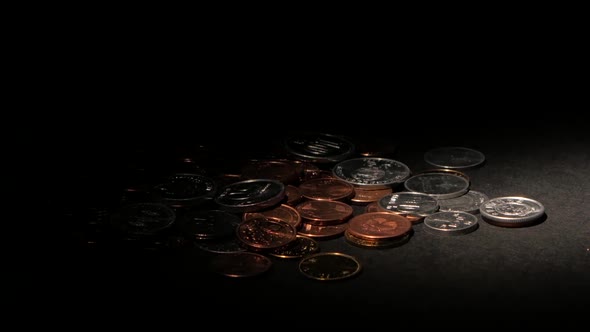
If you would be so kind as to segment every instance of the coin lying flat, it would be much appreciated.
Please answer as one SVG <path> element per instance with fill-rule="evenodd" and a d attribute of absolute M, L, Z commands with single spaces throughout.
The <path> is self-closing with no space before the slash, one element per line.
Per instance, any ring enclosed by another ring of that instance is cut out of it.
<path fill-rule="evenodd" d="M 412 234 L 408 233 L 400 237 L 391 238 L 385 239 L 368 239 L 357 237 L 353 235 L 346 230 L 344 234 L 346 242 L 358 247 L 367 248 L 381 249 L 386 248 L 397 247 L 409 242 L 411 235 Z"/>
<path fill-rule="evenodd" d="M 285 185 L 279 181 L 268 179 L 253 179 L 233 183 L 222 188 L 220 192 L 215 199 L 215 202 L 223 209 L 230 212 L 249 212 L 262 210 L 278 204 L 285 196 Z"/>
<path fill-rule="evenodd" d="M 111 221 L 114 227 L 120 231 L 132 235 L 151 235 L 169 227 L 175 222 L 176 216 L 175 212 L 169 206 L 159 203 L 135 203 L 123 206 L 111 216 Z"/>
<path fill-rule="evenodd" d="M 520 227 L 528 225 L 534 222 L 543 216 L 545 209 L 541 203 L 533 199 L 516 196 L 512 196 L 508 197 L 498 197 L 487 200 L 480 207 L 480 212 L 485 221 L 495 225 L 507 227 Z"/>
<path fill-rule="evenodd" d="M 407 233 L 412 229 L 412 223 L 406 218 L 400 215 L 388 212 L 374 212 L 370 213 L 363 213 L 352 218 L 349 222 L 349 227 L 347 231 L 352 235 L 358 238 L 366 239 L 370 240 L 394 238 L 402 236 Z"/>
<path fill-rule="evenodd" d="M 424 173 L 415 175 L 407 179 L 404 183 L 404 187 L 409 191 L 425 193 L 437 199 L 448 199 L 460 196 L 467 192 L 470 186 L 470 182 L 463 177 L 452 174 L 436 173 Z"/>
<path fill-rule="evenodd" d="M 470 190 L 463 195 L 454 198 L 448 199 L 438 199 L 439 211 L 461 211 L 471 213 L 479 213 L 479 209 L 482 203 L 488 200 L 488 196 L 480 192 L 472 190 Z"/>
<path fill-rule="evenodd" d="M 238 227 L 236 231 L 237 237 L 241 242 L 249 248 L 256 250 L 265 249 L 274 249 L 285 245 L 296 239 L 297 230 L 293 226 L 279 219 L 267 217 L 255 217 L 242 222 Z"/>
<path fill-rule="evenodd" d="M 272 250 L 268 253 L 274 256 L 282 258 L 299 258 L 318 252 L 320 249 L 318 242 L 308 237 L 300 235 L 297 235 L 296 239 L 284 246 Z"/>
<path fill-rule="evenodd" d="M 484 154 L 476 150 L 464 147 L 441 147 L 427 151 L 424 155 L 424 159 L 427 163 L 436 167 L 456 169 L 462 169 L 475 167 L 483 163 L 485 160 Z"/>
<path fill-rule="evenodd" d="M 284 204 L 267 209 L 255 212 L 248 212 L 243 214 L 242 219 L 243 221 L 257 217 L 269 217 L 278 219 L 290 224 L 297 229 L 301 226 L 302 219 L 299 213 L 295 208 L 285 204 Z"/>
<path fill-rule="evenodd" d="M 348 227 L 348 223 L 344 223 L 333 225 L 329 225 L 323 226 L 319 225 L 315 225 L 307 223 L 302 223 L 302 227 L 298 230 L 298 234 L 299 234 L 313 238 L 322 239 L 329 239 L 337 237 L 342 235 Z"/>
<path fill-rule="evenodd" d="M 443 212 L 437 212 L 424 218 L 424 223 L 425 229 L 427 232 L 439 235 L 460 235 L 470 233 L 477 229 L 478 225 L 478 221 L 476 216 L 467 212 L 457 211 L 447 211 Z"/>
<path fill-rule="evenodd" d="M 364 188 L 386 188 L 404 182 L 410 175 L 410 170 L 408 166 L 403 163 L 396 160 L 385 158 L 378 158 L 364 157 L 345 160 L 340 162 L 334 166 L 333 171 L 334 176 L 356 186 Z"/>
<path fill-rule="evenodd" d="M 217 187 L 216 182 L 211 178 L 199 174 L 179 173 L 168 177 L 164 182 L 157 185 L 153 188 L 153 192 L 157 200 L 165 204 L 175 207 L 183 207 L 198 204 L 208 200 L 211 200 L 216 193 Z"/>
<path fill-rule="evenodd" d="M 412 192 L 400 192 L 394 193 L 385 196 L 378 201 L 378 205 L 381 209 L 405 215 L 424 217 L 438 211 L 439 207 L 438 203 L 436 199 L 424 193 Z"/>
<path fill-rule="evenodd" d="M 205 251 L 212 253 L 221 253 L 240 252 L 244 252 L 249 250 L 241 244 L 241 240 L 240 242 L 234 234 L 234 236 L 227 238 L 212 240 L 198 241 L 196 244 L 197 247 Z"/>
<path fill-rule="evenodd" d="M 213 272 L 226 276 L 238 278 L 243 277 L 251 277 L 259 275 L 269 270 L 272 265 L 272 261 L 267 257 L 260 254 L 249 252 L 234 252 L 230 253 L 217 254 L 211 259 L 210 266 Z"/>
<path fill-rule="evenodd" d="M 314 200 L 344 200 L 350 198 L 354 193 L 354 187 L 345 181 L 334 178 L 319 178 L 317 179 L 311 179 L 304 182 L 299 185 L 299 189 L 303 197 Z"/>
<path fill-rule="evenodd" d="M 321 163 L 326 163 L 337 162 L 345 159 L 354 152 L 354 144 L 347 140 L 339 136 L 322 133 L 302 133 L 286 138 L 285 145 L 286 150 L 297 158 L 305 161 Z"/>
<path fill-rule="evenodd" d="M 240 218 L 235 215 L 225 211 L 219 210 L 190 210 L 183 215 L 179 221 L 179 226 L 182 231 L 188 238 L 192 238 L 197 240 L 216 239 L 233 236 L 237 227 L 241 221 Z"/>
<path fill-rule="evenodd" d="M 313 254 L 302 259 L 299 264 L 299 269 L 302 274 L 309 278 L 326 281 L 329 280 L 339 280 L 352 277 L 358 274 L 361 270 L 361 265 L 355 257 L 341 253 L 335 252 L 329 252 L 325 253 L 319 253 Z"/>
<path fill-rule="evenodd" d="M 286 161 L 276 160 L 253 160 L 242 167 L 241 175 L 245 179 L 271 179 L 279 181 L 285 184 L 292 184 L 300 180 L 299 179 L 296 168 L 293 164 Z"/>
<path fill-rule="evenodd" d="M 317 225 L 332 225 L 342 223 L 349 219 L 354 214 L 354 209 L 348 204 L 338 201 L 331 201 L 309 200 L 299 204 L 295 207 L 304 222 L 307 223 Z"/>

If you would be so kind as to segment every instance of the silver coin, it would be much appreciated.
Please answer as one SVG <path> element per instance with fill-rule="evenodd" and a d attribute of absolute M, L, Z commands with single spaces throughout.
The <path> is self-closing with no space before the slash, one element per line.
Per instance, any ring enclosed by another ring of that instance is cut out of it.
<path fill-rule="evenodd" d="M 228 212 L 220 210 L 192 210 L 185 213 L 178 222 L 179 223 L 179 227 L 186 236 L 197 240 L 214 239 L 233 236 L 237 227 L 242 220 L 237 216 Z"/>
<path fill-rule="evenodd" d="M 409 191 L 425 193 L 437 199 L 448 199 L 460 196 L 464 194 L 469 190 L 470 182 L 463 177 L 451 174 L 437 173 L 424 173 L 415 175 L 407 179 L 404 183 L 404 187 Z"/>
<path fill-rule="evenodd" d="M 171 226 L 174 222 L 176 218 L 175 212 L 169 207 L 163 204 L 157 203 L 137 203 L 124 206 L 111 215 L 111 221 L 116 229 L 124 233 L 132 235 L 152 235 Z"/>
<path fill-rule="evenodd" d="M 285 185 L 279 181 L 268 179 L 252 179 L 233 183 L 224 187 L 215 198 L 215 202 L 226 211 L 231 212 L 249 212 L 258 211 L 278 204 L 285 196 Z"/>
<path fill-rule="evenodd" d="M 443 212 L 437 212 L 426 217 L 425 218 L 423 223 L 427 232 L 442 235 L 460 235 L 469 233 L 477 229 L 478 225 L 478 220 L 476 216 L 467 212 L 457 211 L 445 211 Z"/>
<path fill-rule="evenodd" d="M 421 216 L 419 217 L 427 216 L 439 210 L 439 206 L 437 200 L 427 194 L 415 192 L 399 192 L 387 195 L 383 197 L 378 201 L 378 205 L 381 209 L 401 214 L 406 214 L 414 216 Z"/>
<path fill-rule="evenodd" d="M 304 133 L 288 137 L 285 141 L 285 146 L 287 151 L 302 160 L 312 162 L 323 163 L 338 162 L 347 158 L 354 152 L 354 144 L 347 140 L 339 136 L 321 133 Z"/>
<path fill-rule="evenodd" d="M 461 211 L 470 213 L 474 214 L 479 213 L 479 209 L 482 203 L 488 200 L 488 196 L 480 192 L 472 190 L 470 190 L 463 195 L 454 198 L 448 199 L 438 199 L 439 211 Z"/>
<path fill-rule="evenodd" d="M 333 173 L 336 177 L 356 186 L 364 188 L 386 188 L 404 182 L 410 175 L 410 170 L 408 166 L 403 163 L 393 159 L 364 157 L 345 160 L 340 162 L 333 167 Z"/>
<path fill-rule="evenodd" d="M 493 221 L 508 223 L 524 223 L 536 220 L 544 215 L 545 208 L 541 203 L 535 200 L 524 197 L 512 196 L 510 197 L 498 197 L 487 200 L 480 207 L 480 212 L 483 217 Z"/>
<path fill-rule="evenodd" d="M 217 188 L 216 182 L 209 177 L 197 174 L 185 173 L 179 173 L 168 177 L 163 183 L 159 184 L 152 189 L 157 199 L 163 203 L 175 206 L 184 206 L 193 205 L 213 198 Z"/>
<path fill-rule="evenodd" d="M 442 168 L 458 169 L 471 168 L 480 165 L 485 161 L 485 155 L 479 151 L 473 149 L 462 147 L 441 147 L 427 151 L 424 155 L 424 160 L 431 165 Z"/>

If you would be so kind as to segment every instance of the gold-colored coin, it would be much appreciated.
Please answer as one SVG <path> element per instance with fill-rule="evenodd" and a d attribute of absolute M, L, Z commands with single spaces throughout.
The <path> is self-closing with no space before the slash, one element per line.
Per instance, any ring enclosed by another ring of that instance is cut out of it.
<path fill-rule="evenodd" d="M 320 249 L 318 242 L 308 237 L 300 235 L 297 235 L 297 238 L 293 241 L 285 246 L 274 249 L 269 252 L 271 255 L 282 258 L 299 258 L 318 252 Z"/>
<path fill-rule="evenodd" d="M 313 254 L 302 259 L 299 264 L 299 269 L 302 274 L 312 279 L 325 281 L 332 280 L 339 280 L 352 277 L 358 274 L 361 270 L 361 263 L 354 257 L 343 253 L 333 252 L 329 252 L 325 253 L 319 253 Z"/>

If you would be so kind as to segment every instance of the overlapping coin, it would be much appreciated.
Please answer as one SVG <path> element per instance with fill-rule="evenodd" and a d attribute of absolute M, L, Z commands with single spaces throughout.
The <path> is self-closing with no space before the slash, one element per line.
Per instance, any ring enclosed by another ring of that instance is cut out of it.
<path fill-rule="evenodd" d="M 441 147 L 429 150 L 424 155 L 424 160 L 430 165 L 441 168 L 460 169 L 472 168 L 481 165 L 485 160 L 485 156 L 482 152 L 472 149 L 464 147 L 457 147 L 452 146 L 448 147 Z"/>
<path fill-rule="evenodd" d="M 299 264 L 299 269 L 302 274 L 309 278 L 324 281 L 330 281 L 346 279 L 357 275 L 361 270 L 361 264 L 355 257 L 343 253 L 335 252 L 326 252 L 313 254 L 302 259 Z"/>
<path fill-rule="evenodd" d="M 409 167 L 400 161 L 386 158 L 380 158 L 365 157 L 361 158 L 355 158 L 342 161 L 335 165 L 332 170 L 335 177 L 343 180 L 355 186 L 363 188 L 387 188 L 404 182 L 411 174 Z"/>
<path fill-rule="evenodd" d="M 427 232 L 438 235 L 449 235 L 449 236 L 466 234 L 475 231 L 478 227 L 478 221 L 476 216 L 467 212 L 457 211 L 446 211 L 442 212 L 437 212 L 424 218 L 424 228 Z"/>
<path fill-rule="evenodd" d="M 236 182 L 228 185 L 221 189 L 219 194 L 215 198 L 215 202 L 223 209 L 230 212 L 249 212 L 262 210 L 279 204 L 285 196 L 285 185 L 280 181 L 268 179 L 252 179 Z"/>

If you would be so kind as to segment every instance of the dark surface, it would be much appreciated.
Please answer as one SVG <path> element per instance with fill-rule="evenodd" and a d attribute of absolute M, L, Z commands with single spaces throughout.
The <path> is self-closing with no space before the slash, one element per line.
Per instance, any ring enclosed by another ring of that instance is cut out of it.
<path fill-rule="evenodd" d="M 65 257 L 66 269 L 73 270 L 61 279 L 67 290 L 76 297 L 76 303 L 93 303 L 98 297 L 112 300 L 159 299 L 170 306 L 185 301 L 202 304 L 200 315 L 221 311 L 239 314 L 248 311 L 280 313 L 290 317 L 315 315 L 339 321 L 361 317 L 374 319 L 371 324 L 398 324 L 397 320 L 419 324 L 429 320 L 449 323 L 466 320 L 542 322 L 549 320 L 569 324 L 586 314 L 590 297 L 590 139 L 580 125 L 561 122 L 552 125 L 543 119 L 522 127 L 516 125 L 494 130 L 492 125 L 465 127 L 453 125 L 415 129 L 390 130 L 382 124 L 374 129 L 352 130 L 350 126 L 321 131 L 345 135 L 358 144 L 385 143 L 388 148 L 395 147 L 392 157 L 408 165 L 412 171 L 429 168 L 423 161 L 423 153 L 430 148 L 448 145 L 471 147 L 484 153 L 487 160 L 482 166 L 464 171 L 471 179 L 471 188 L 486 194 L 491 198 L 501 196 L 525 196 L 540 201 L 545 207 L 546 216 L 537 224 L 522 228 L 505 228 L 491 225 L 479 219 L 479 228 L 470 234 L 452 237 L 435 236 L 425 232 L 422 224 L 413 225 L 414 232 L 409 242 L 399 247 L 379 250 L 358 248 L 346 243 L 343 237 L 320 241 L 321 252 L 336 251 L 356 256 L 364 268 L 359 275 L 349 280 L 326 282 L 308 279 L 297 270 L 298 261 L 271 257 L 273 265 L 269 272 L 256 278 L 235 279 L 214 275 L 206 269 L 210 254 L 186 246 L 152 251 L 101 244 L 87 245 L 87 240 L 94 236 L 85 224 L 92 208 L 112 209 L 118 205 L 121 184 L 133 178 L 122 165 L 129 161 L 144 161 L 154 175 L 174 170 L 179 154 L 197 151 L 206 171 L 236 170 L 244 158 L 268 156 L 280 150 L 280 141 L 286 132 L 276 128 L 264 134 L 247 135 L 245 129 L 228 134 L 200 134 L 175 133 L 164 139 L 131 139 L 123 134 L 112 143 L 100 144 L 92 143 L 92 153 L 63 153 L 77 165 L 84 163 L 85 168 L 75 167 L 70 163 L 60 169 L 61 174 L 71 177 L 49 201 L 54 211 L 64 216 L 64 232 L 69 249 Z M 224 143 L 217 137 L 230 137 L 230 142 Z"/>

